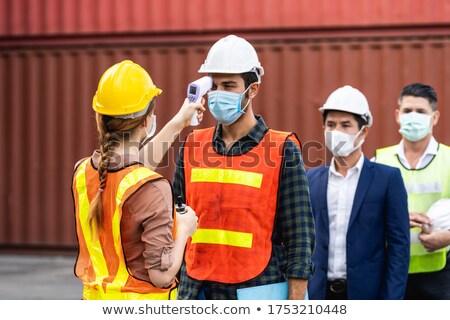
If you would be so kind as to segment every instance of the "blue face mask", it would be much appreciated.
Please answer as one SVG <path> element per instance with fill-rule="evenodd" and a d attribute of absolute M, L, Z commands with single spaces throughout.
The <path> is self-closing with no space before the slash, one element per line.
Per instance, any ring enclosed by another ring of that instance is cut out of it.
<path fill-rule="evenodd" d="M 239 117 L 245 113 L 244 111 L 248 105 L 251 99 L 248 99 L 247 103 L 243 109 L 241 109 L 241 105 L 242 99 L 244 95 L 250 87 L 250 85 L 242 94 L 227 91 L 217 90 L 208 92 L 208 106 L 214 118 L 220 123 L 224 125 L 229 125 L 233 123 L 239 119 Z"/>

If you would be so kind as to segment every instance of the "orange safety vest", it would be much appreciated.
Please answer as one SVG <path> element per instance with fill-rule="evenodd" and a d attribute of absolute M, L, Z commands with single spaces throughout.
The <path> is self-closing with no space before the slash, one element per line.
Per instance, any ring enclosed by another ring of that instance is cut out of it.
<path fill-rule="evenodd" d="M 276 213 L 279 182 L 283 160 L 285 142 L 289 138 L 301 146 L 295 134 L 271 130 L 267 132 L 259 144 L 247 153 L 237 156 L 223 156 L 214 151 L 212 144 L 214 128 L 194 131 L 187 139 L 184 149 L 184 154 L 186 203 L 194 209 L 198 217 L 198 229 L 188 242 L 185 255 L 187 274 L 194 279 L 212 281 L 231 284 L 244 282 L 261 274 L 269 263 L 272 249 L 272 236 Z"/>
<path fill-rule="evenodd" d="M 144 184 L 149 181 L 163 178 L 160 175 L 139 164 L 132 165 L 116 172 L 108 172 L 106 188 L 103 192 L 104 222 L 104 229 L 97 237 L 93 237 L 87 220 L 91 202 L 98 192 L 99 186 L 98 171 L 92 166 L 91 158 L 87 158 L 75 170 L 72 187 L 75 206 L 76 229 L 79 247 L 78 255 L 75 267 L 75 274 L 84 283 L 83 299 L 103 299 L 107 300 L 140 299 L 165 300 L 176 299 L 176 286 L 175 282 L 170 288 L 161 289 L 154 286 L 148 281 L 135 278 L 127 267 L 123 251 L 120 228 L 122 213 L 122 207 L 126 200 Z"/>

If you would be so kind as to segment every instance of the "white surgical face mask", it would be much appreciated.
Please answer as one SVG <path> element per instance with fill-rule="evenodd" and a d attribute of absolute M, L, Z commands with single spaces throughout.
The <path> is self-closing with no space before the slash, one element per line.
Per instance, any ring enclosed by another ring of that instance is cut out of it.
<path fill-rule="evenodd" d="M 153 120 L 151 129 L 150 130 L 147 134 L 145 138 L 142 140 L 141 145 L 141 149 L 143 145 L 144 146 L 155 133 L 156 131 L 156 115 L 153 114 L 152 116 Z M 147 133 L 147 129 L 145 127 L 145 129 Z"/>
<path fill-rule="evenodd" d="M 325 142 L 328 149 L 332 152 L 333 156 L 338 157 L 346 157 L 359 148 L 363 143 L 365 139 L 361 139 L 358 144 L 354 147 L 354 143 L 364 128 L 364 126 L 354 135 L 348 134 L 337 130 L 329 131 L 325 131 Z"/>
<path fill-rule="evenodd" d="M 412 112 L 404 114 L 399 116 L 400 124 L 400 129 L 399 131 L 405 139 L 414 142 L 421 140 L 431 132 L 431 119 L 434 114 L 434 111 L 431 115 L 416 113 L 418 112 Z"/>

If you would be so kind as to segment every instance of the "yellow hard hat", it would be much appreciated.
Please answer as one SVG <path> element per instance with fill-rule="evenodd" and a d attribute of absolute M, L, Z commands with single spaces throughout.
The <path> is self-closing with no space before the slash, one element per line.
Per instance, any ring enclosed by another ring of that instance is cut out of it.
<path fill-rule="evenodd" d="M 129 60 L 125 60 L 114 65 L 107 69 L 100 79 L 98 87 L 92 103 L 93 108 L 97 113 L 122 118 L 134 118 L 144 115 L 151 100 L 163 91 L 155 86 L 149 74 L 139 65 Z"/>

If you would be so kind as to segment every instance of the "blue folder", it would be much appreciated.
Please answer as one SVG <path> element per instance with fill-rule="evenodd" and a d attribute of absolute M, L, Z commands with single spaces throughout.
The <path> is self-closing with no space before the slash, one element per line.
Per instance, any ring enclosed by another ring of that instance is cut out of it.
<path fill-rule="evenodd" d="M 251 287 L 241 289 L 237 289 L 237 296 L 238 300 L 288 300 L 288 282 L 282 282 L 280 283 L 273 284 Z M 305 296 L 305 300 L 308 300 L 308 293 L 306 292 Z"/>

